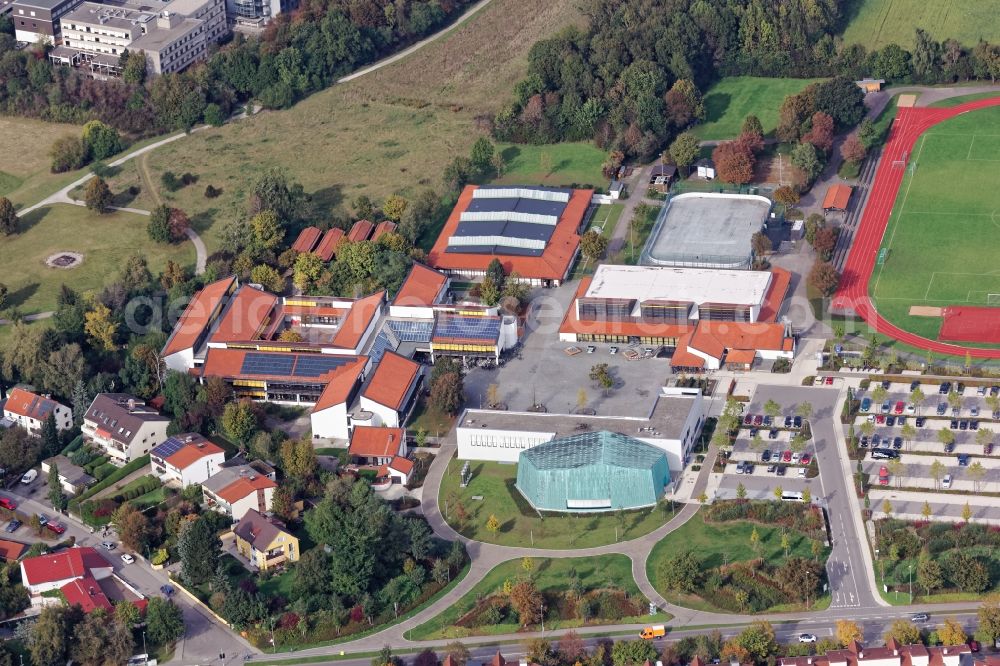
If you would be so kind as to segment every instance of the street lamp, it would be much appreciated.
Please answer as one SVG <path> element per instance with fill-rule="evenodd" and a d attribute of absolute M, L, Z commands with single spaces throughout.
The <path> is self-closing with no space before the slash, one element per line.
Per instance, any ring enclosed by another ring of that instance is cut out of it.
<path fill-rule="evenodd" d="M 912 577 L 913 565 L 912 562 L 909 566 L 909 591 L 910 603 L 912 604 L 913 600 L 912 587 Z"/>
<path fill-rule="evenodd" d="M 143 654 L 147 655 L 146 660 L 148 663 L 148 653 L 146 647 L 146 634 L 145 630 L 142 631 L 143 647 Z"/>

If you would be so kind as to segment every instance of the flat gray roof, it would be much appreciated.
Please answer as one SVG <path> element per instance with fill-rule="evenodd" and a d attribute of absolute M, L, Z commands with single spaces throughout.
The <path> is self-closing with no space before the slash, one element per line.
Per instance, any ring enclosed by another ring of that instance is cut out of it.
<path fill-rule="evenodd" d="M 501 411 L 478 409 L 469 409 L 464 412 L 457 427 L 520 431 L 554 432 L 556 437 L 567 436 L 589 432 L 609 431 L 636 437 L 656 439 L 681 439 L 684 426 L 697 397 L 684 395 L 658 396 L 649 418 L 632 417 Z"/>
<path fill-rule="evenodd" d="M 752 236 L 761 229 L 768 216 L 771 204 L 766 198 L 752 195 L 733 195 L 690 193 L 671 198 L 661 215 L 644 251 L 650 263 L 662 265 L 704 265 L 734 263 L 745 260 L 750 256 Z"/>
<path fill-rule="evenodd" d="M 58 7 L 69 4 L 73 4 L 74 0 L 16 0 L 11 5 L 12 9 L 15 7 L 27 7 L 53 10 Z"/>
<path fill-rule="evenodd" d="M 157 27 L 132 42 L 129 49 L 159 52 L 163 48 L 198 28 L 203 23 L 199 20 L 191 19 L 185 19 L 173 28 L 163 28 Z"/>

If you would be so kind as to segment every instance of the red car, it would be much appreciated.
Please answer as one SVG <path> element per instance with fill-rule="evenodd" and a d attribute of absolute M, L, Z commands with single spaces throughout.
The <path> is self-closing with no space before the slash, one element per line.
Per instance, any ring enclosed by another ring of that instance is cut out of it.
<path fill-rule="evenodd" d="M 878 414 L 875 419 L 876 423 L 881 425 L 885 424 L 886 420 L 886 416 L 882 414 Z"/>
<path fill-rule="evenodd" d="M 762 425 L 763 420 L 763 416 L 759 414 L 753 416 L 753 424 L 754 426 L 758 426 Z"/>
<path fill-rule="evenodd" d="M 801 464 L 805 465 L 809 465 L 811 461 L 811 455 L 808 453 L 803 453 L 801 457 Z"/>
<path fill-rule="evenodd" d="M 898 401 L 894 407 L 894 414 L 902 414 L 905 408 L 905 403 L 902 401 Z"/>
<path fill-rule="evenodd" d="M 753 415 L 751 414 L 746 414 L 743 421 L 744 425 L 748 426 L 752 425 L 753 419 Z"/>
<path fill-rule="evenodd" d="M 17 504 L 11 500 L 7 498 L 0 498 L 0 507 L 13 511 L 17 508 Z"/>
<path fill-rule="evenodd" d="M 792 451 L 790 450 L 785 450 L 782 454 L 782 461 L 786 463 L 791 462 L 792 456 Z"/>
<path fill-rule="evenodd" d="M 828 385 L 833 385 L 834 383 L 834 377 L 828 375 L 825 379 L 825 384 Z"/>
<path fill-rule="evenodd" d="M 886 467 L 882 466 L 879 471 L 878 480 L 879 485 L 885 486 L 889 484 L 889 473 Z"/>
<path fill-rule="evenodd" d="M 46 523 L 45 527 L 49 530 L 56 534 L 62 534 L 66 531 L 66 527 L 62 524 L 50 521 Z"/>

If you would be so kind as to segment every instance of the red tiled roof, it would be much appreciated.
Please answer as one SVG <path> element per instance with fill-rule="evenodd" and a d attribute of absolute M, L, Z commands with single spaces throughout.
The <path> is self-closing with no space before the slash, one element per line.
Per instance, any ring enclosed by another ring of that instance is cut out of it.
<path fill-rule="evenodd" d="M 414 465 L 413 461 L 400 456 L 394 456 L 388 467 L 403 474 L 408 475 L 413 472 Z"/>
<path fill-rule="evenodd" d="M 347 237 L 350 242 L 358 242 L 368 240 L 375 226 L 369 220 L 358 220 L 352 227 L 349 232 Z"/>
<path fill-rule="evenodd" d="M 631 336 L 669 337 L 678 338 L 691 332 L 694 327 L 687 324 L 639 322 L 599 321 L 579 320 L 576 313 L 575 300 L 585 294 L 592 281 L 592 277 L 585 277 L 581 281 L 573 300 L 568 307 L 559 331 L 563 333 L 616 335 Z"/>
<path fill-rule="evenodd" d="M 773 267 L 769 270 L 772 274 L 772 278 L 758 317 L 758 322 L 772 322 L 776 320 L 788 291 L 790 283 L 791 275 L 789 271 L 778 267 Z"/>
<path fill-rule="evenodd" d="M 693 333 L 687 333 L 678 340 L 677 346 L 671 358 L 671 366 L 683 368 L 702 368 L 705 364 L 705 360 L 701 357 L 688 351 L 688 347 Z"/>
<path fill-rule="evenodd" d="M 707 321 L 700 321 L 694 337 L 703 339 L 709 335 L 726 349 L 763 350 L 789 350 L 791 339 L 785 337 L 785 325 L 775 323 L 758 323 Z M 703 348 L 695 345 L 699 349 Z"/>
<path fill-rule="evenodd" d="M 756 357 L 756 350 L 732 350 L 727 355 L 726 362 L 730 364 L 752 364 Z"/>
<path fill-rule="evenodd" d="M 186 349 L 192 348 L 203 331 L 208 326 L 213 315 L 233 286 L 236 280 L 235 276 L 230 276 L 207 285 L 195 294 L 178 321 L 161 353 L 161 358 Z"/>
<path fill-rule="evenodd" d="M 350 456 L 367 457 L 391 457 L 396 456 L 405 432 L 400 428 L 368 427 L 355 427 L 351 435 L 349 447 Z"/>
<path fill-rule="evenodd" d="M 211 442 L 203 439 L 199 442 L 189 443 L 172 455 L 164 460 L 178 469 L 183 470 L 198 461 L 208 456 L 224 453 L 224 449 Z"/>
<path fill-rule="evenodd" d="M 316 245 L 322 235 L 322 231 L 316 227 L 310 226 L 302 230 L 296 240 L 292 245 L 292 249 L 300 253 L 311 252 Z"/>
<path fill-rule="evenodd" d="M 374 242 L 378 241 L 380 237 L 387 233 L 395 232 L 397 227 L 396 223 L 388 220 L 386 220 L 379 223 L 375 228 L 370 240 Z"/>
<path fill-rule="evenodd" d="M 243 284 L 230 301 L 220 322 L 210 338 L 211 342 L 222 343 L 253 340 L 258 336 L 261 329 L 269 320 L 270 316 L 278 301 L 277 296 Z"/>
<path fill-rule="evenodd" d="M 264 490 L 277 487 L 276 483 L 267 477 L 262 475 L 254 475 L 252 479 L 248 476 L 242 477 L 217 492 L 217 496 L 229 503 L 232 504 L 260 490 Z"/>
<path fill-rule="evenodd" d="M 334 256 L 338 246 L 345 235 L 344 231 L 339 228 L 331 228 L 325 234 L 314 252 L 324 261 L 330 261 Z"/>
<path fill-rule="evenodd" d="M 36 585 L 85 576 L 92 568 L 111 568 L 110 564 L 93 548 L 89 547 L 67 549 L 58 553 L 34 557 L 23 560 L 21 564 L 29 585 Z"/>
<path fill-rule="evenodd" d="M 14 388 L 10 393 L 7 401 L 4 405 L 4 410 L 25 417 L 41 421 L 47 419 L 48 415 L 54 412 L 59 403 L 20 388 Z"/>
<path fill-rule="evenodd" d="M 377 315 L 385 297 L 385 291 L 381 291 L 366 297 L 355 301 L 334 337 L 332 344 L 343 349 L 353 349 L 358 345 L 369 326 L 373 318 Z"/>
<path fill-rule="evenodd" d="M 725 351 L 725 345 L 717 338 L 712 333 L 708 327 L 704 327 L 699 324 L 693 333 L 689 341 L 688 346 L 720 360 Z"/>
<path fill-rule="evenodd" d="M 95 579 L 90 574 L 79 579 L 73 580 L 60 588 L 69 606 L 79 605 L 85 613 L 89 613 L 99 608 L 113 614 L 113 607 Z"/>
<path fill-rule="evenodd" d="M 495 655 L 490 662 L 491 666 L 506 666 L 506 659 L 502 655 L 498 649 Z"/>
<path fill-rule="evenodd" d="M 0 559 L 9 562 L 15 561 L 19 559 L 27 549 L 27 545 L 19 542 L 0 539 Z"/>
<path fill-rule="evenodd" d="M 838 210 L 846 210 L 852 191 L 850 186 L 843 184 L 836 184 L 829 187 L 826 193 L 822 207 L 825 210 L 833 209 Z"/>
<path fill-rule="evenodd" d="M 382 405 L 398 410 L 402 405 L 409 389 L 420 370 L 419 364 L 394 352 L 387 350 L 383 356 L 363 394 L 367 398 Z"/>
<path fill-rule="evenodd" d="M 593 190 L 574 190 L 541 256 L 534 257 L 499 254 L 447 253 L 448 240 L 457 229 L 461 215 L 468 207 L 473 197 L 473 193 L 477 186 L 467 184 L 428 256 L 428 262 L 431 266 L 444 270 L 469 270 L 484 271 L 494 257 L 499 258 L 507 273 L 515 271 L 525 278 L 561 280 L 566 276 L 579 245 L 580 237 L 576 234 L 593 195 Z"/>
<path fill-rule="evenodd" d="M 356 363 L 343 366 L 333 373 L 329 382 L 314 406 L 312 411 L 317 412 L 346 402 L 358 381 L 368 360 L 368 356 L 358 356 Z"/>
<path fill-rule="evenodd" d="M 432 306 L 436 298 L 448 281 L 448 277 L 442 273 L 419 263 L 414 263 L 410 272 L 395 297 L 393 304 L 403 306 Z"/>

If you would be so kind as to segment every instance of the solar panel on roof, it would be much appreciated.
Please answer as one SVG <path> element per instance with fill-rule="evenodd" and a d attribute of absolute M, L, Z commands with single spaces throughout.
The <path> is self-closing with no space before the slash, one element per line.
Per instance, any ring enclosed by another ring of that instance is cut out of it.
<path fill-rule="evenodd" d="M 492 317 L 459 317 L 443 317 L 439 320 L 434 333 L 434 337 L 473 339 L 478 339 L 494 341 L 499 337 L 500 325 L 500 319 Z"/>
<path fill-rule="evenodd" d="M 287 376 L 291 375 L 295 360 L 294 355 L 272 354 L 249 352 L 244 358 L 240 374 L 249 375 L 268 375 Z"/>
<path fill-rule="evenodd" d="M 430 340 L 433 330 L 434 322 L 404 321 L 389 321 L 388 324 L 390 328 L 401 342 L 426 342 Z"/>
<path fill-rule="evenodd" d="M 368 354 L 372 361 L 377 364 L 382 358 L 387 350 L 393 349 L 394 351 L 395 346 L 383 329 L 377 336 L 373 345 Z"/>
<path fill-rule="evenodd" d="M 176 438 L 170 438 L 156 447 L 151 451 L 151 455 L 161 458 L 167 458 L 176 453 L 186 445 Z"/>
<path fill-rule="evenodd" d="M 302 377 L 317 377 L 327 373 L 347 363 L 347 359 L 341 357 L 319 356 L 310 356 L 298 355 L 292 375 Z"/>

